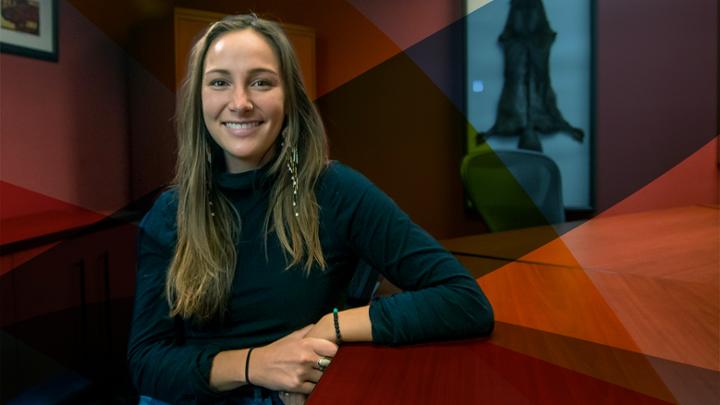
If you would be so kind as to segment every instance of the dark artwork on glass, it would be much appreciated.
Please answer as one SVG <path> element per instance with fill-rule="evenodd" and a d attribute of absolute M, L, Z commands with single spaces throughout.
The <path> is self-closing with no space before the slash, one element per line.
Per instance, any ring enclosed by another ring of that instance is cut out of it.
<path fill-rule="evenodd" d="M 2 0 L 2 24 L 3 28 L 14 31 L 23 32 L 34 35 L 39 35 L 39 6 L 37 1 L 27 0 Z"/>
<path fill-rule="evenodd" d="M 21 56 L 54 61 L 58 61 L 58 21 L 57 12 L 58 4 L 57 0 L 0 0 L 0 51 Z"/>
<path fill-rule="evenodd" d="M 519 136 L 518 148 L 542 151 L 539 134 L 549 134 L 557 132 L 566 132 L 577 141 L 582 142 L 584 135 L 582 130 L 571 126 L 563 117 L 557 106 L 556 96 L 551 83 L 549 72 L 549 63 L 550 49 L 557 35 L 550 26 L 541 0 L 512 0 L 508 17 L 504 30 L 498 38 L 504 53 L 504 84 L 498 107 L 496 122 L 487 132 L 478 134 L 478 144 L 489 136 Z"/>

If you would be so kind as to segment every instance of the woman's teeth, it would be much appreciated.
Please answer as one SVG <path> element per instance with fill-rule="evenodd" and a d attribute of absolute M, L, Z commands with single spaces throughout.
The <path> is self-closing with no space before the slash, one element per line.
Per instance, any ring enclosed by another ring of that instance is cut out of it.
<path fill-rule="evenodd" d="M 252 128 L 260 125 L 260 121 L 254 121 L 252 122 L 228 122 L 224 123 L 225 126 L 232 129 L 243 129 Z"/>

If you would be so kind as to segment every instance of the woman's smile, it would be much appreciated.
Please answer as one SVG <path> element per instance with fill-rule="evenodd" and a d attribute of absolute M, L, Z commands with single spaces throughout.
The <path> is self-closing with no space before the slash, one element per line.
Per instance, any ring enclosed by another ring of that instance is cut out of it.
<path fill-rule="evenodd" d="M 260 120 L 255 120 L 251 121 L 228 121 L 221 124 L 233 135 L 239 137 L 245 137 L 250 136 L 255 133 L 257 128 L 261 126 L 265 122 Z"/>

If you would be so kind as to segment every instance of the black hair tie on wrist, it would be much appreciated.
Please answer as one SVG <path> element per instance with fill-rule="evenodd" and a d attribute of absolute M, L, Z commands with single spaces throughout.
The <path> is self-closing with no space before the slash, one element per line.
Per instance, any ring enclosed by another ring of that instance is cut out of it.
<path fill-rule="evenodd" d="M 249 385 L 254 385 L 250 382 L 249 375 L 249 365 L 250 357 L 251 353 L 254 348 L 249 348 L 248 351 L 246 358 L 245 369 L 245 373 L 246 383 Z"/>
<path fill-rule="evenodd" d="M 342 343 L 342 337 L 340 331 L 339 325 L 339 321 L 338 308 L 333 308 L 333 317 L 335 330 L 336 338 L 336 343 L 338 344 Z"/>

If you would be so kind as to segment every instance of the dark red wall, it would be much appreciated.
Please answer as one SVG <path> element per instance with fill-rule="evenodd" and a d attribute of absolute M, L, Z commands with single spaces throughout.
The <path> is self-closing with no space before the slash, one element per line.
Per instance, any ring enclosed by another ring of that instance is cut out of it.
<path fill-rule="evenodd" d="M 695 0 L 684 2 L 669 0 L 597 0 L 597 34 L 596 175 L 597 207 L 601 212 L 631 194 L 670 169 L 711 141 L 717 135 L 718 43 L 718 2 L 714 0 Z M 717 204 L 717 152 L 706 155 L 703 171 L 688 180 L 701 188 L 714 189 Z"/>
<path fill-rule="evenodd" d="M 59 1 L 59 62 L 55 63 L 7 54 L 0 54 L 0 128 L 2 146 L 0 150 L 0 180 L 94 211 L 107 213 L 117 210 L 129 202 L 128 181 L 128 124 L 127 117 L 125 53 L 90 21 L 64 1 Z M 3 208 L 2 217 L 31 214 L 25 210 L 8 212 Z"/>

